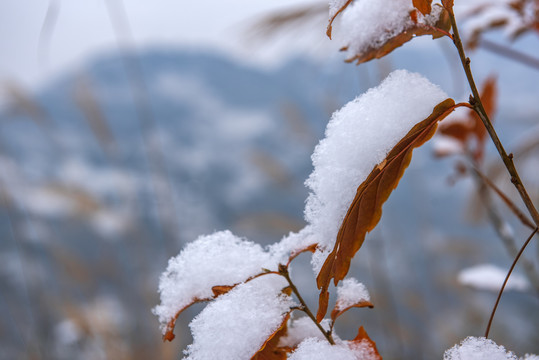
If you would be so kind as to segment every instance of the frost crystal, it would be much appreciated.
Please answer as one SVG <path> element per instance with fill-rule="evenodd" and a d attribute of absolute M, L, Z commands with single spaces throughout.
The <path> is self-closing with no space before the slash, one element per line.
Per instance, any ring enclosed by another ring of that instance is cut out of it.
<path fill-rule="evenodd" d="M 226 294 L 219 297 L 211 303 L 196 317 L 192 321 L 190 325 L 193 336 L 193 344 L 189 345 L 185 353 L 187 355 L 186 360 L 202 360 L 227 359 L 248 360 L 261 348 L 264 343 L 279 327 L 292 306 L 296 305 L 290 297 L 280 291 L 288 285 L 284 278 L 274 275 L 267 275 L 238 286 Z"/>
<path fill-rule="evenodd" d="M 305 217 L 310 226 L 309 230 L 320 249 L 313 257 L 313 266 L 318 273 L 327 254 L 333 247 L 339 228 L 356 193 L 357 188 L 377 164 L 383 161 L 387 154 L 412 127 L 429 116 L 435 106 L 448 97 L 441 89 L 420 75 L 402 70 L 393 71 L 378 87 L 370 90 L 347 104 L 340 110 L 334 113 L 326 129 L 326 136 L 316 148 L 312 157 L 314 170 L 306 182 L 311 191 L 306 203 Z"/>
<path fill-rule="evenodd" d="M 349 278 L 344 280 L 343 280 L 342 284 L 337 288 L 337 310 L 343 310 L 356 304 L 366 301 L 370 301 L 370 296 L 364 284 L 360 283 L 354 278 Z"/>
<path fill-rule="evenodd" d="M 161 304 L 154 309 L 154 313 L 158 316 L 163 331 L 165 331 L 167 322 L 171 320 L 177 312 L 197 300 L 207 299 L 213 297 L 212 287 L 218 285 L 234 285 L 240 283 L 253 276 L 262 272 L 262 268 L 276 268 L 277 262 L 273 260 L 272 255 L 264 251 L 258 244 L 238 238 L 229 231 L 223 231 L 207 236 L 199 237 L 196 241 L 189 243 L 179 255 L 170 259 L 167 269 L 160 278 L 159 289 L 161 300 Z"/>

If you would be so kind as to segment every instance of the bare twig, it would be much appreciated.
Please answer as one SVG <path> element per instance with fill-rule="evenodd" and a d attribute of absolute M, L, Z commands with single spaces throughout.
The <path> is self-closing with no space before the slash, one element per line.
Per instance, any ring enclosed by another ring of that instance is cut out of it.
<path fill-rule="evenodd" d="M 511 274 L 517 262 L 527 246 L 531 241 L 539 229 L 535 227 L 535 229 L 528 238 L 524 244 L 515 258 L 510 268 L 502 286 L 500 290 L 490 317 L 485 334 L 485 337 L 488 338 L 493 319 L 503 292 Z"/>
<path fill-rule="evenodd" d="M 489 219 L 494 229 L 498 235 L 506 249 L 510 257 L 513 258 L 517 256 L 518 252 L 517 244 L 515 238 L 508 232 L 506 223 L 498 212 L 493 202 L 484 179 L 489 179 L 476 169 L 478 168 L 471 167 L 473 168 L 472 174 L 475 180 L 477 181 L 479 189 L 478 193 L 486 210 Z M 533 262 L 522 255 L 521 262 L 522 266 L 528 278 L 533 285 L 538 295 L 539 295 L 539 279 Z"/>
<path fill-rule="evenodd" d="M 448 11 L 453 31 L 453 40 L 459 54 L 460 59 L 472 92 L 470 99 L 470 103 L 482 121 L 498 152 L 505 166 L 511 177 L 511 181 L 517 190 L 528 210 L 536 226 L 539 226 L 539 214 L 525 188 L 515 167 L 512 154 L 507 154 L 484 108 L 471 71 L 470 60 L 466 55 L 464 49 L 458 30 L 453 10 L 452 6 L 446 6 L 446 10 Z"/>
<path fill-rule="evenodd" d="M 502 190 L 498 187 L 486 176 L 476 167 L 472 165 L 471 169 L 479 179 L 483 181 L 483 183 L 492 189 L 502 200 L 507 206 L 525 226 L 529 227 L 532 230 L 536 228 L 533 223 L 514 203 L 506 194 L 502 192 Z"/>
<path fill-rule="evenodd" d="M 296 296 L 302 305 L 301 310 L 305 312 L 323 334 L 330 344 L 335 345 L 335 343 L 331 333 L 331 331 L 326 331 L 316 319 L 316 318 L 313 314 L 300 294 L 298 290 L 292 281 L 289 274 L 288 268 L 284 265 L 279 265 L 279 274 L 283 276 L 288 282 L 293 292 Z"/>

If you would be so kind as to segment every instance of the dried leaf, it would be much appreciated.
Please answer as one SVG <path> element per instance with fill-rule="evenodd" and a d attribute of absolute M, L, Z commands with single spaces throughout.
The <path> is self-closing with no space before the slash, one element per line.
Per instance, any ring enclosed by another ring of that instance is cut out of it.
<path fill-rule="evenodd" d="M 287 324 L 291 314 L 287 314 L 284 319 L 281 325 L 266 341 L 261 348 L 250 360 L 287 360 L 287 354 L 292 350 L 287 347 L 278 347 L 281 338 L 287 334 Z"/>
<path fill-rule="evenodd" d="M 345 4 L 334 13 L 329 20 L 329 24 L 328 24 L 326 33 L 329 38 L 331 39 L 332 30 L 332 26 L 333 22 L 338 15 L 347 7 L 351 4 L 353 0 L 347 0 Z"/>
<path fill-rule="evenodd" d="M 305 252 L 309 252 L 313 253 L 316 251 L 317 245 L 318 244 L 312 244 L 302 249 L 296 250 L 291 253 L 288 261 L 286 266 L 288 267 L 289 265 L 296 257 Z"/>
<path fill-rule="evenodd" d="M 212 299 L 194 299 L 191 303 L 177 311 L 173 318 L 167 323 L 166 330 L 163 336 L 163 341 L 172 341 L 175 337 L 174 330 L 176 322 L 180 314 L 185 310 L 194 304 L 201 302 L 209 301 Z"/>
<path fill-rule="evenodd" d="M 432 0 L 413 0 L 413 6 L 420 11 L 423 15 L 427 15 L 431 13 L 431 6 Z"/>
<path fill-rule="evenodd" d="M 446 124 L 440 124 L 439 133 L 445 136 L 451 137 L 461 143 L 463 148 L 472 153 L 473 158 L 480 163 L 484 155 L 487 132 L 480 118 L 472 108 L 467 113 L 466 117 L 454 120 Z M 497 95 L 496 78 L 492 75 L 484 83 L 481 90 L 481 100 L 488 116 L 492 119 L 496 109 L 496 99 Z M 472 142 L 474 146 L 472 149 Z"/>
<path fill-rule="evenodd" d="M 327 287 L 320 293 L 319 300 L 319 305 L 317 313 L 316 320 L 320 323 L 324 318 L 327 311 L 328 306 L 329 302 L 329 292 L 327 291 Z"/>
<path fill-rule="evenodd" d="M 454 4 L 454 0 L 441 0 L 443 7 L 447 10 L 452 10 Z"/>
<path fill-rule="evenodd" d="M 212 287 L 212 291 L 215 297 L 217 297 L 223 295 L 227 293 L 231 290 L 238 285 L 217 285 L 219 286 L 214 286 Z"/>
<path fill-rule="evenodd" d="M 339 306 L 339 303 L 337 302 L 336 306 L 331 313 L 331 318 L 333 322 L 341 315 L 352 308 L 362 308 L 369 307 L 367 308 L 372 308 L 375 306 L 369 301 L 361 301 L 357 303 L 349 306 L 343 309 L 338 310 Z"/>
<path fill-rule="evenodd" d="M 356 62 L 357 65 L 371 60 L 381 58 L 410 40 L 417 36 L 430 35 L 435 39 L 445 36 L 450 29 L 451 28 L 449 16 L 446 9 L 442 9 L 438 20 L 434 26 L 429 26 L 415 22 L 413 26 L 394 36 L 378 47 L 371 47 L 364 51 L 346 60 L 348 62 Z M 345 46 L 342 50 L 343 51 L 349 50 Z"/>
<path fill-rule="evenodd" d="M 372 355 L 368 358 L 371 359 L 383 360 L 377 349 L 376 344 L 368 335 L 362 325 L 358 331 L 357 335 L 353 340 L 349 342 L 349 346 L 352 350 L 353 348 L 361 346 L 361 353 L 363 356 L 364 350 L 363 344 L 367 343 L 372 350 Z"/>
<path fill-rule="evenodd" d="M 381 166 L 377 165 L 358 188 L 355 198 L 350 206 L 338 233 L 334 248 L 325 261 L 317 278 L 317 284 L 321 292 L 319 300 L 319 318 L 325 301 L 327 301 L 327 291 L 332 278 L 336 286 L 345 277 L 348 272 L 351 260 L 362 245 L 367 232 L 372 231 L 379 221 L 382 213 L 382 206 L 398 183 L 411 160 L 413 149 L 419 147 L 432 137 L 437 127 L 437 123 L 449 114 L 456 107 L 453 99 L 447 99 L 436 106 L 428 118 L 414 126 L 403 139 L 398 142 L 388 154 Z"/>

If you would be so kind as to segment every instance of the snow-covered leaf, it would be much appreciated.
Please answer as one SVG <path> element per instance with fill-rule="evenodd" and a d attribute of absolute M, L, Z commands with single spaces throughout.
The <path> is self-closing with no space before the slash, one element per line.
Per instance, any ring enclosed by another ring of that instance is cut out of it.
<path fill-rule="evenodd" d="M 454 108 L 455 104 L 452 99 L 446 99 L 435 107 L 430 116 L 416 125 L 399 141 L 382 162 L 375 166 L 367 178 L 358 187 L 355 198 L 352 202 L 341 226 L 333 249 L 326 259 L 317 278 L 317 284 L 323 295 L 327 291 L 331 278 L 336 284 L 344 278 L 348 272 L 352 258 L 362 245 L 367 233 L 375 227 L 381 218 L 382 206 L 392 192 L 397 186 L 411 160 L 413 150 L 428 141 L 433 135 L 436 129 L 437 123 L 450 113 Z M 321 300 L 325 299 L 321 295 Z"/>

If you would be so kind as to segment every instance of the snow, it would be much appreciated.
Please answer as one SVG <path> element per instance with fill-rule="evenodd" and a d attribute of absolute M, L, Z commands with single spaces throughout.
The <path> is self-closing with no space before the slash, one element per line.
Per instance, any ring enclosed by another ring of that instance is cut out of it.
<path fill-rule="evenodd" d="M 329 17 L 332 18 L 333 18 L 338 11 L 346 4 L 347 0 L 330 0 L 329 5 Z"/>
<path fill-rule="evenodd" d="M 159 318 L 161 329 L 165 331 L 166 325 L 174 316 L 180 310 L 197 300 L 213 298 L 212 286 L 221 285 L 234 285 L 240 283 L 253 276 L 262 272 L 262 268 L 269 268 L 275 270 L 277 263 L 270 253 L 264 251 L 261 246 L 252 242 L 238 238 L 229 231 L 221 231 L 208 236 L 202 236 L 185 247 L 178 256 L 170 259 L 166 270 L 161 276 L 159 286 L 161 304 L 155 307 L 153 311 Z"/>
<path fill-rule="evenodd" d="M 444 353 L 444 360 L 517 360 L 519 359 L 513 352 L 505 350 L 504 346 L 496 344 L 494 341 L 481 337 L 475 337 L 469 336 L 459 344 L 461 345 L 455 345 Z M 537 355 L 526 354 L 521 360 L 529 360 L 538 359 Z"/>
<path fill-rule="evenodd" d="M 295 348 L 299 344 L 305 339 L 310 338 L 317 338 L 324 341 L 328 341 L 326 339 L 319 329 L 309 317 L 304 316 L 290 321 L 286 335 L 280 339 L 279 346 Z M 321 323 L 322 326 L 326 331 L 329 330 L 329 319 L 324 319 Z M 334 338 L 337 338 L 335 334 L 333 334 Z"/>
<path fill-rule="evenodd" d="M 330 359 L 349 360 L 358 360 L 353 352 L 353 351 L 343 344 L 333 346 L 325 339 L 322 340 L 317 338 L 308 338 L 302 342 L 294 352 L 289 356 L 289 360 L 326 360 Z"/>
<path fill-rule="evenodd" d="M 411 0 L 362 0 L 360 1 L 353 1 L 340 16 L 340 20 L 337 26 L 333 37 L 344 47 L 348 47 L 348 51 L 351 56 L 369 51 L 368 49 L 379 48 L 390 39 L 417 25 L 410 18 L 410 13 L 414 8 Z M 432 25 L 438 20 L 441 8 L 438 6 L 432 6 L 433 10 L 431 14 L 427 16 L 418 15 L 418 21 L 421 23 Z"/>
<path fill-rule="evenodd" d="M 379 359 L 368 342 L 364 340 L 364 341 L 358 343 L 345 341 L 343 342 L 339 342 L 335 345 L 331 345 L 327 340 L 316 338 L 308 338 L 302 342 L 294 352 L 289 356 L 288 360 L 327 360 L 331 359 L 348 360 L 375 360 Z"/>
<path fill-rule="evenodd" d="M 337 288 L 337 303 L 336 308 L 340 311 L 348 308 L 356 304 L 363 302 L 370 302 L 370 296 L 364 284 L 360 283 L 354 278 L 348 278 L 343 280 L 341 284 Z"/>
<path fill-rule="evenodd" d="M 458 275 L 458 281 L 460 284 L 483 290 L 488 290 L 498 292 L 501 288 L 507 274 L 507 270 L 491 264 L 482 264 L 462 270 Z M 530 287 L 530 284 L 528 280 L 520 274 L 512 273 L 505 288 L 507 290 L 527 291 Z"/>
<path fill-rule="evenodd" d="M 340 110 L 334 113 L 326 129 L 325 138 L 317 146 L 312 157 L 314 169 L 306 183 L 311 192 L 307 200 L 305 211 L 305 219 L 310 224 L 309 231 L 315 242 L 319 244 L 319 249 L 313 258 L 313 267 L 317 273 L 329 251 L 333 248 L 337 233 L 347 211 L 356 193 L 357 188 L 377 164 L 383 161 L 389 151 L 415 125 L 429 116 L 435 106 L 448 97 L 438 86 L 434 85 L 421 75 L 403 70 L 395 70 L 378 87 L 371 89 L 346 105 Z"/>
<path fill-rule="evenodd" d="M 270 274 L 240 285 L 236 287 L 228 293 L 219 297 L 211 303 L 189 324 L 193 335 L 193 344 L 189 345 L 184 354 L 188 355 L 183 359 L 196 360 L 231 359 L 248 360 L 261 348 L 264 343 L 279 327 L 292 306 L 296 305 L 290 297 L 280 291 L 288 285 L 285 279 L 277 275 Z"/>

